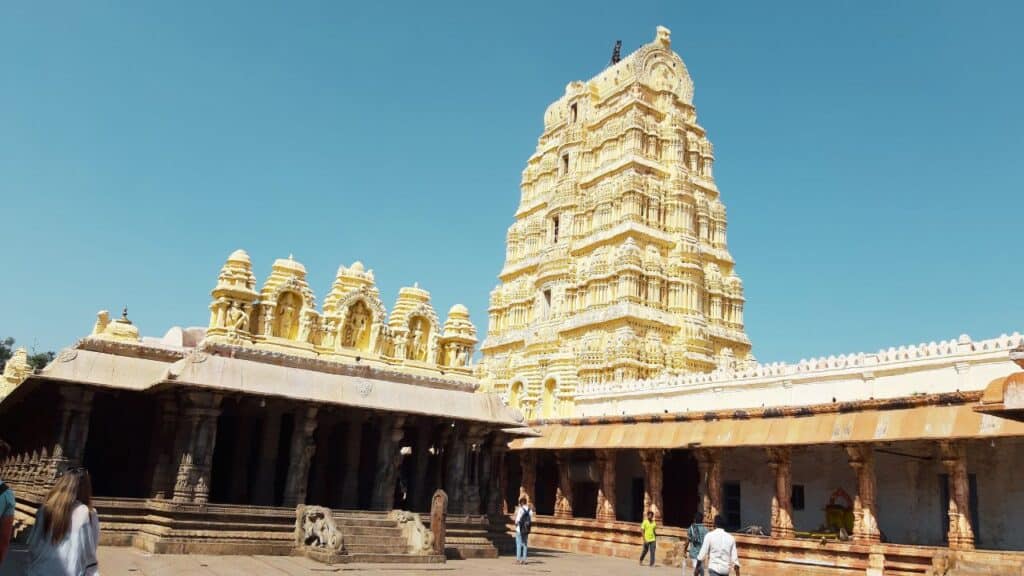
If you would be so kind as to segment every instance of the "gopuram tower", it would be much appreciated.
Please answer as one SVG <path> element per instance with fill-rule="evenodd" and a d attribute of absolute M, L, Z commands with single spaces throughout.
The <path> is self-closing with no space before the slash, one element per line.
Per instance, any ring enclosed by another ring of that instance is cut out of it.
<path fill-rule="evenodd" d="M 713 149 L 693 107 L 693 83 L 681 58 L 670 49 L 670 30 L 659 26 L 655 40 L 611 65 L 589 81 L 571 81 L 562 97 L 547 108 L 540 140 L 522 175 L 520 204 L 507 234 L 507 256 L 490 299 L 488 336 L 483 344 L 480 371 L 484 387 L 499 393 L 531 419 L 571 417 L 575 398 L 590 383 L 740 367 L 753 359 L 743 323 L 743 287 L 726 244 L 726 211 L 712 176 Z"/>

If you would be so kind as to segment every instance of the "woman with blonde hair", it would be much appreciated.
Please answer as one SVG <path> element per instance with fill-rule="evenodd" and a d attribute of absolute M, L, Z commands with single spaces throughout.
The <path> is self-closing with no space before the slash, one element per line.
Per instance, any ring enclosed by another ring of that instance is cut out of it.
<path fill-rule="evenodd" d="M 97 550 L 99 531 L 97 513 L 92 507 L 92 489 L 90 476 L 85 468 L 70 468 L 58 478 L 37 513 L 34 526 L 28 538 L 29 553 L 28 576 L 98 576 Z"/>

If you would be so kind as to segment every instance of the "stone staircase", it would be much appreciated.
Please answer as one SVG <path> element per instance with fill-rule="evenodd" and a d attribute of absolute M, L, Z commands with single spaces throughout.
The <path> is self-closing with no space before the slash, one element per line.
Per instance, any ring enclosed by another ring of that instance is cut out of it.
<path fill-rule="evenodd" d="M 359 511 L 334 511 L 334 520 L 343 535 L 347 554 L 346 562 L 371 563 L 432 563 L 443 562 L 444 558 L 439 555 L 420 555 L 408 553 L 407 544 L 396 519 L 390 518 L 387 512 Z"/>
<path fill-rule="evenodd" d="M 487 516 L 477 515 L 451 515 L 447 516 L 446 533 L 446 558 L 451 559 L 486 558 L 497 558 L 500 552 L 508 552 L 502 548 L 505 541 L 509 539 L 503 531 L 503 524 L 491 522 Z M 429 518 L 423 517 L 425 523 L 429 528 Z M 514 551 L 510 545 L 508 549 Z"/>

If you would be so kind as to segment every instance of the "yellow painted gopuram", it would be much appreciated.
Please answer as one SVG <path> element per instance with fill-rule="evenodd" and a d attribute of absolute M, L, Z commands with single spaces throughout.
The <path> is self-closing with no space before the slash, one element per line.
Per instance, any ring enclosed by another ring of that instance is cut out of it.
<path fill-rule="evenodd" d="M 713 148 L 695 115 L 692 81 L 681 58 L 670 49 L 670 30 L 659 26 L 655 40 L 610 66 L 587 82 L 573 81 L 545 113 L 543 134 L 522 175 L 521 200 L 508 234 L 506 260 L 490 299 L 488 335 L 482 346 L 483 360 L 479 368 L 484 388 L 497 392 L 532 419 L 572 416 L 577 385 L 740 367 L 753 361 L 743 323 L 743 287 L 726 244 L 726 211 L 712 176 Z"/>

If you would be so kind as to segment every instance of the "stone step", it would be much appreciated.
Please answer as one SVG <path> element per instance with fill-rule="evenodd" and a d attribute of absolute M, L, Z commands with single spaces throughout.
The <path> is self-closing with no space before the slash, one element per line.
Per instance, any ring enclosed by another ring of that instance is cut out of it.
<path fill-rule="evenodd" d="M 438 555 L 418 555 L 396 554 L 353 554 L 348 556 L 349 561 L 353 563 L 398 564 L 416 564 L 439 563 L 444 562 L 444 556 Z"/>
<path fill-rule="evenodd" d="M 386 538 L 394 537 L 399 538 L 402 536 L 402 530 L 396 526 L 387 527 L 365 526 L 339 526 L 339 528 L 346 537 L 363 537 Z"/>
<path fill-rule="evenodd" d="M 388 528 L 392 528 L 397 527 L 397 522 L 391 520 L 369 519 L 356 519 L 346 518 L 344 519 L 335 519 L 335 523 L 339 528 L 352 527 L 365 527 Z"/>
<path fill-rule="evenodd" d="M 345 543 L 345 549 L 348 554 L 407 554 L 407 548 L 404 542 L 402 543 Z"/>

